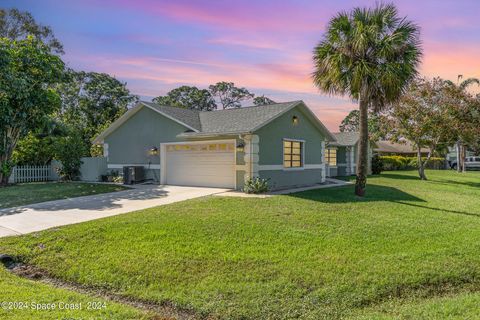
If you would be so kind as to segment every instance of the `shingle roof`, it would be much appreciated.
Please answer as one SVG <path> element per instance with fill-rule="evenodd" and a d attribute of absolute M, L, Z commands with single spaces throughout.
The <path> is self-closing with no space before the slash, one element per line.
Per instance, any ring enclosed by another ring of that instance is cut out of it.
<path fill-rule="evenodd" d="M 205 112 L 200 112 L 200 121 L 202 125 L 201 133 L 236 133 L 249 132 L 260 126 L 264 123 L 289 109 L 300 102 L 296 101 L 294 102 L 278 103 L 269 105 L 248 107 L 233 109 Z"/>
<path fill-rule="evenodd" d="M 241 133 L 250 132 L 259 127 L 263 124 L 302 102 L 296 101 L 259 106 L 241 107 L 243 108 L 212 111 L 199 111 L 187 109 L 165 106 L 161 106 L 154 103 L 141 101 L 142 103 L 170 117 L 195 129 L 197 132 L 183 134 L 186 136 L 200 134 L 212 134 Z"/>
<path fill-rule="evenodd" d="M 377 152 L 390 153 L 395 153 L 399 154 L 406 153 L 404 154 L 416 153 L 417 149 L 410 143 L 410 141 L 405 140 L 401 143 L 394 143 L 389 141 L 383 140 L 375 142 L 376 146 L 373 150 Z M 423 148 L 421 150 L 422 153 L 428 153 L 429 149 Z"/>
<path fill-rule="evenodd" d="M 352 146 L 356 144 L 359 140 L 359 133 L 357 132 L 335 132 L 337 133 L 332 133 L 336 140 L 335 142 L 330 143 L 330 145 L 337 146 Z"/>
<path fill-rule="evenodd" d="M 182 122 L 198 131 L 201 131 L 201 125 L 199 116 L 199 112 L 195 110 L 181 108 L 166 106 L 161 106 L 155 103 L 147 102 L 142 101 L 142 103 L 167 115 L 174 118 L 178 121 Z"/>

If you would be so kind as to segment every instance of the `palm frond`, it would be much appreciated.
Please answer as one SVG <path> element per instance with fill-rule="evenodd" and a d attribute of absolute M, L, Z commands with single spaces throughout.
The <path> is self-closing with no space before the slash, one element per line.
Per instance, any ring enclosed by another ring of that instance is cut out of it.
<path fill-rule="evenodd" d="M 463 90 L 464 90 L 470 86 L 470 85 L 475 84 L 480 85 L 480 80 L 477 78 L 468 78 L 460 83 L 459 88 Z"/>

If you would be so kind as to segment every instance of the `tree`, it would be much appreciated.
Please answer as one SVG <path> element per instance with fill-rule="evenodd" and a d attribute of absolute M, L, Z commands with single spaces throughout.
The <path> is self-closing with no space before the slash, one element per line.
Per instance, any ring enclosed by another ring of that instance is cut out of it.
<path fill-rule="evenodd" d="M 0 38 L 4 37 L 13 40 L 23 40 L 27 38 L 27 36 L 31 35 L 35 36 L 38 40 L 44 43 L 54 52 L 58 54 L 64 53 L 62 44 L 54 35 L 53 30 L 49 27 L 38 24 L 29 12 L 23 12 L 16 9 L 0 9 Z"/>
<path fill-rule="evenodd" d="M 466 170 L 465 164 L 466 150 L 467 149 L 465 139 L 472 140 L 472 137 L 466 137 L 465 134 L 468 136 L 471 130 L 458 130 L 458 134 L 456 143 L 457 147 L 457 171 L 460 172 L 460 171 L 465 172 Z M 458 75 L 456 84 L 449 80 L 446 80 L 445 83 L 453 87 L 462 92 L 466 92 L 469 87 L 474 84 L 480 85 L 480 80 L 476 78 L 469 78 L 462 81 L 463 75 Z M 467 118 L 467 123 L 469 122 Z M 462 118 L 460 114 L 460 118 Z"/>
<path fill-rule="evenodd" d="M 381 139 L 385 139 L 388 135 L 386 131 L 381 124 L 382 119 L 384 115 L 381 115 L 370 112 L 368 115 L 368 124 L 369 140 L 374 142 Z M 339 132 L 359 132 L 359 128 L 360 120 L 359 121 L 360 114 L 359 110 L 352 110 L 342 121 L 339 127 Z"/>
<path fill-rule="evenodd" d="M 155 103 L 162 105 L 171 106 L 195 110 L 204 111 L 210 111 L 215 110 L 217 106 L 214 99 L 208 90 L 204 89 L 199 89 L 193 86 L 182 86 L 168 92 L 165 96 L 161 96 L 157 97 L 152 100 Z"/>
<path fill-rule="evenodd" d="M 62 165 L 59 171 L 59 173 L 63 180 L 69 181 L 76 180 L 80 175 L 80 169 L 82 164 L 81 157 L 85 154 L 84 145 L 80 133 L 73 131 L 68 134 L 68 136 L 62 137 L 56 140 L 54 148 L 55 148 L 55 159 L 60 161 Z"/>
<path fill-rule="evenodd" d="M 376 113 L 397 100 L 401 96 L 410 80 L 416 76 L 421 54 L 419 35 L 419 28 L 411 22 L 398 16 L 397 8 L 392 4 L 379 4 L 374 9 L 366 8 L 355 8 L 350 13 L 342 12 L 336 15 L 329 23 L 324 37 L 314 50 L 314 57 L 315 71 L 313 75 L 314 84 L 324 93 L 339 95 L 347 95 L 359 103 L 359 125 L 360 137 L 355 194 L 362 197 L 365 192 L 368 161 L 368 110 Z"/>
<path fill-rule="evenodd" d="M 259 106 L 266 105 L 275 104 L 276 102 L 269 98 L 264 95 L 260 96 L 258 96 L 253 99 L 253 103 L 255 106 Z"/>
<path fill-rule="evenodd" d="M 57 89 L 61 96 L 62 106 L 57 118 L 59 118 L 73 130 L 79 132 L 84 143 L 84 149 L 87 154 L 90 149 L 92 139 L 127 111 L 129 107 L 138 101 L 138 97 L 131 94 L 124 83 L 109 75 L 104 73 L 88 72 L 69 70 L 67 72 L 67 80 L 60 84 Z"/>
<path fill-rule="evenodd" d="M 64 64 L 60 58 L 52 53 L 49 47 L 31 35 L 24 40 L 11 40 L 7 38 L 0 38 L 0 96 L 0 185 L 6 185 L 13 165 L 11 160 L 13 152 L 20 138 L 36 128 L 45 121 L 46 117 L 58 108 L 60 104 L 60 99 L 53 87 L 63 76 Z"/>
<path fill-rule="evenodd" d="M 359 110 L 353 110 L 349 112 L 349 113 L 342 121 L 339 127 L 339 131 L 342 132 L 359 132 L 359 128 L 360 120 L 359 121 L 360 114 Z"/>
<path fill-rule="evenodd" d="M 219 82 L 214 85 L 209 85 L 209 90 L 212 96 L 217 97 L 223 109 L 237 108 L 241 108 L 241 102 L 247 100 L 252 99 L 255 95 L 251 93 L 245 88 L 241 88 L 235 87 L 234 83 L 230 82 Z"/>
<path fill-rule="evenodd" d="M 19 140 L 16 148 L 13 153 L 12 160 L 17 165 L 46 165 L 55 157 L 55 145 L 58 138 L 66 136 L 68 133 L 67 129 L 64 124 L 52 118 L 50 118 L 40 127 L 29 132 L 26 136 Z"/>
<path fill-rule="evenodd" d="M 392 106 L 390 127 L 394 135 L 394 140 L 405 139 L 409 140 L 416 147 L 417 153 L 417 163 L 419 176 L 421 180 L 427 180 L 425 173 L 425 168 L 431 157 L 446 141 L 451 141 L 452 137 L 452 107 L 459 102 L 460 96 L 452 94 L 452 90 L 446 86 L 444 80 L 436 78 L 432 80 L 422 79 L 418 79 L 410 84 L 407 92 Z M 426 158 L 422 158 L 421 148 L 427 148 L 429 152 Z"/>

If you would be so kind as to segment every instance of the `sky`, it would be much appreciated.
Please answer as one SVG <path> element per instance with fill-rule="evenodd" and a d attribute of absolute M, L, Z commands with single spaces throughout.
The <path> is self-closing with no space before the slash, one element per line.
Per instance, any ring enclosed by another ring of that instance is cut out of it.
<path fill-rule="evenodd" d="M 313 71 L 312 50 L 322 37 L 329 19 L 338 12 L 360 6 L 374 6 L 376 1 L 344 0 L 244 0 L 171 0 L 97 0 L 0 0 L 0 7 L 26 10 L 32 13 L 38 22 L 52 27 L 56 36 L 64 44 L 65 54 L 62 59 L 73 69 L 108 73 L 127 83 L 129 90 L 147 101 L 181 85 L 193 85 L 203 89 L 219 81 L 230 81 L 259 95 L 264 94 L 276 101 L 303 100 L 330 130 L 337 131 L 339 123 L 356 105 L 346 97 L 325 96 L 312 85 L 311 75 Z M 420 72 L 423 76 L 431 77 L 438 76 L 455 81 L 460 73 L 465 77 L 480 77 L 480 0 L 403 0 L 395 2 L 400 14 L 420 25 L 424 54 Z"/>

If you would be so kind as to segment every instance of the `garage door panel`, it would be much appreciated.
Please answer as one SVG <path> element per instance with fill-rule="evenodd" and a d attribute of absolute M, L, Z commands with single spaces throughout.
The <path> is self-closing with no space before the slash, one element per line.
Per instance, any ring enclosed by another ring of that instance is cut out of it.
<path fill-rule="evenodd" d="M 220 150 L 219 143 L 225 149 L 225 142 L 217 143 L 217 149 L 214 143 L 207 143 L 208 148 L 206 147 L 202 149 L 197 145 L 180 145 L 168 146 L 166 154 L 166 183 L 176 185 L 201 186 L 231 188 L 235 188 L 235 160 L 234 145 L 231 143 L 227 143 L 227 149 Z"/>

